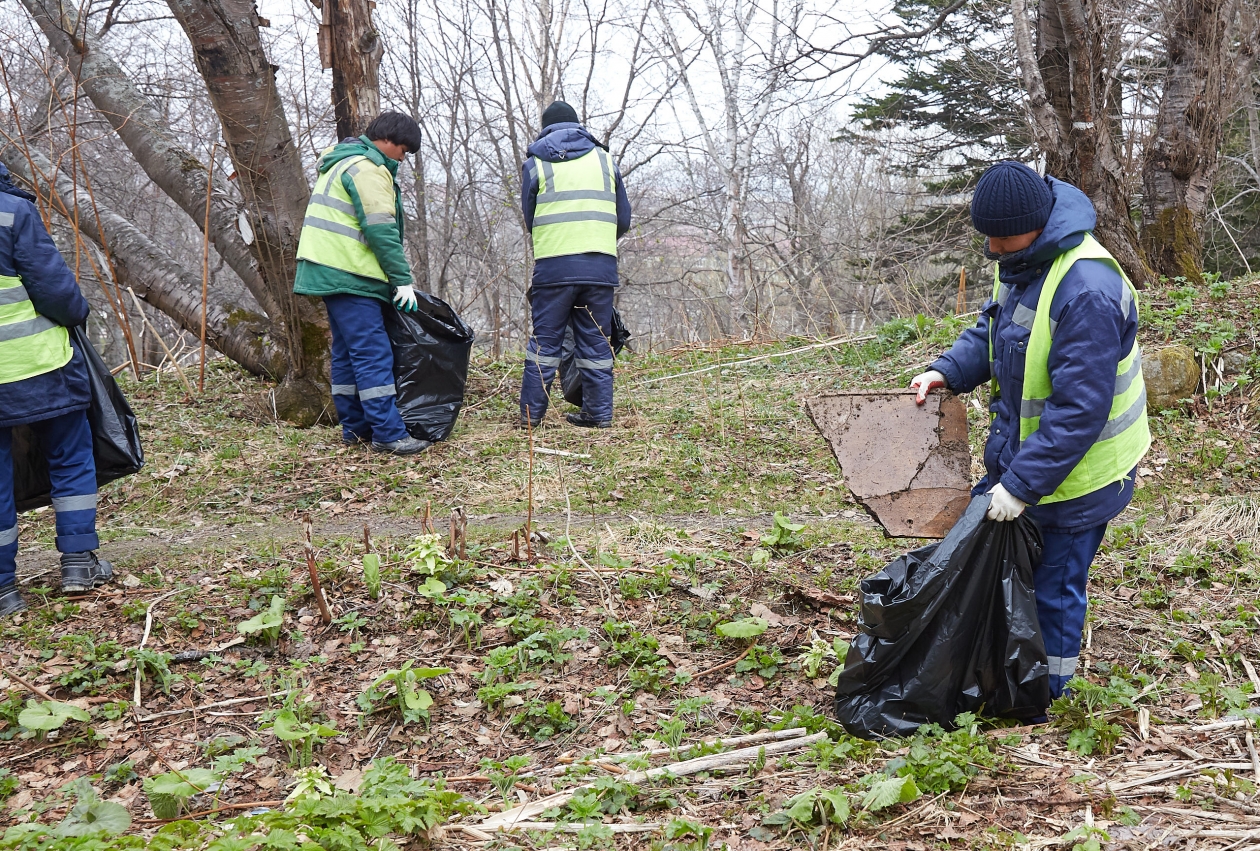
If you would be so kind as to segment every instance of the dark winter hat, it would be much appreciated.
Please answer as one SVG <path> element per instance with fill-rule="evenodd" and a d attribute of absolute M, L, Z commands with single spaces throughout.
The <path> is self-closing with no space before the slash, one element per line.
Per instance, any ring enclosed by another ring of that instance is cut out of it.
<path fill-rule="evenodd" d="M 573 107 L 563 101 L 555 101 L 543 111 L 541 123 L 543 128 L 560 123 L 580 123 L 578 116 Z"/>
<path fill-rule="evenodd" d="M 1052 193 L 1046 180 L 1025 164 L 1010 159 L 996 163 L 987 169 L 978 181 L 971 204 L 971 217 L 974 227 L 982 234 L 993 237 L 1007 237 L 1020 235 L 1044 228 L 1049 219 L 1053 203 Z"/>

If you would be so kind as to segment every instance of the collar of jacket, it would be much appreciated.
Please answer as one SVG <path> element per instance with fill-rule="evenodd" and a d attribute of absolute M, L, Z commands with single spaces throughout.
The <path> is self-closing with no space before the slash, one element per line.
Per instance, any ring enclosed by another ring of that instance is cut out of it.
<path fill-rule="evenodd" d="M 374 164 L 386 167 L 390 172 L 392 176 L 396 177 L 399 166 L 398 162 L 388 157 L 365 136 L 361 136 L 357 139 L 363 144 L 364 148 L 363 155 L 370 159 Z"/>

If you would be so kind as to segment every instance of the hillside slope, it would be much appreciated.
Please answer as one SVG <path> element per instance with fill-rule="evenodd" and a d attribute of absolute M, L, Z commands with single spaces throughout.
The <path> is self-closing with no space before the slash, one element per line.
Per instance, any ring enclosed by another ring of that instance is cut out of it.
<path fill-rule="evenodd" d="M 0 646 L 0 788 L 8 830 L 0 847 L 375 848 L 378 837 L 427 836 L 438 847 L 479 841 L 473 810 L 507 808 L 593 779 L 595 786 L 490 847 L 825 848 L 1049 847 L 1164 847 L 1241 848 L 1260 841 L 1259 758 L 1242 714 L 1260 695 L 1257 526 L 1256 339 L 1260 283 L 1251 280 L 1196 290 L 1175 284 L 1144 296 L 1144 346 L 1186 342 L 1207 357 L 1209 393 L 1152 420 L 1157 444 L 1143 464 L 1135 504 L 1114 524 L 1091 579 L 1084 673 L 1090 681 L 1043 726 L 994 731 L 980 724 L 877 746 L 850 738 L 828 720 L 831 674 L 855 628 L 857 582 L 914 543 L 886 540 L 853 501 L 829 452 L 804 413 L 802 399 L 837 388 L 902 387 L 968 320 L 899 320 L 855 342 L 799 340 L 632 355 L 619 365 L 616 427 L 595 433 L 564 426 L 560 404 L 532 436 L 514 428 L 518 362 L 475 362 L 467 406 L 453 438 L 417 459 L 394 459 L 340 446 L 336 429 L 294 430 L 244 415 L 258 383 L 217 365 L 202 399 L 186 399 L 170 374 L 125 386 L 141 419 L 150 464 L 102 493 L 103 554 L 114 559 L 121 582 L 73 601 L 57 595 L 50 511 L 23 517 L 20 578 L 33 606 L 20 621 L 4 624 Z M 826 736 L 807 747 L 681 778 L 626 781 L 627 772 L 721 749 L 696 742 L 800 727 Z M 321 624 L 301 540 L 304 514 L 314 526 L 314 559 L 336 621 Z M 161 826 L 142 779 L 163 776 L 167 804 L 208 815 Z M 464 556 L 447 558 L 447 518 L 459 506 L 468 520 Z M 131 825 L 115 839 L 80 835 L 128 819 L 94 795 L 125 808 Z M 718 634 L 719 625 L 762 617 L 748 638 Z M 29 686 L 79 709 L 42 711 Z M 983 440 L 982 399 L 970 411 L 974 448 Z M 363 569 L 367 549 L 380 564 L 378 584 Z M 56 839 L 24 823 L 64 826 Z"/>

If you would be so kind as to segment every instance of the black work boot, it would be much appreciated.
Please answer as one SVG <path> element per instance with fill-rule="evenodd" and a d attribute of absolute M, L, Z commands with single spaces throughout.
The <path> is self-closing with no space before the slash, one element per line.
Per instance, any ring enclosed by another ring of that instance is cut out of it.
<path fill-rule="evenodd" d="M 114 576 L 112 566 L 108 561 L 98 558 L 94 551 L 75 553 L 63 553 L 61 557 L 61 588 L 64 593 L 81 593 L 89 591 L 112 580 Z"/>
<path fill-rule="evenodd" d="M 0 587 L 0 618 L 8 617 L 16 614 L 26 609 L 26 603 L 19 592 L 16 583 Z"/>
<path fill-rule="evenodd" d="M 605 429 L 611 427 L 612 423 L 611 419 L 607 420 L 597 420 L 591 417 L 584 411 L 567 414 L 565 419 L 570 423 L 578 427 Z"/>
<path fill-rule="evenodd" d="M 432 444 L 428 441 L 408 436 L 399 440 L 388 442 L 371 442 L 371 448 L 376 451 L 401 456 L 417 455 L 429 449 Z"/>

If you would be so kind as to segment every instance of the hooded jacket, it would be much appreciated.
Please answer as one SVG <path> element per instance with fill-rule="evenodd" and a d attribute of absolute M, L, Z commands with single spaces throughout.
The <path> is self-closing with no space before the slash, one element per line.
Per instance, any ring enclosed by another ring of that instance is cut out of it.
<path fill-rule="evenodd" d="M 565 122 L 546 126 L 528 149 L 530 157 L 522 164 L 522 210 L 527 227 L 532 230 L 539 187 L 539 180 L 534 157 L 549 162 L 560 162 L 575 159 L 591 152 L 597 145 L 608 150 L 580 124 Z M 531 284 L 537 288 L 562 284 L 618 286 L 617 258 L 608 254 L 591 252 L 536 259 Z M 629 230 L 631 222 L 631 207 L 619 169 L 614 162 L 618 239 Z"/>
<path fill-rule="evenodd" d="M 20 278 L 35 312 L 65 327 L 81 326 L 86 320 L 91 310 L 74 277 L 45 228 L 31 195 L 13 184 L 7 169 L 0 163 L 0 275 Z M 71 340 L 72 358 L 66 365 L 42 374 L 0 385 L 0 428 L 36 422 L 87 408 L 92 399 L 85 359 Z"/>
<path fill-rule="evenodd" d="M 365 137 L 350 138 L 325 150 L 318 161 L 317 170 L 322 175 L 346 158 L 358 156 L 365 157 L 378 168 L 361 170 L 354 176 L 343 174 L 341 180 L 354 205 L 360 229 L 389 282 L 376 280 L 306 260 L 298 260 L 294 286 L 294 293 L 311 296 L 350 295 L 371 297 L 387 302 L 391 301 L 394 288 L 411 284 L 413 279 L 403 246 L 404 218 L 396 176 L 399 163 L 387 157 Z M 366 217 L 374 211 L 394 211 L 394 222 L 368 224 Z"/>
<path fill-rule="evenodd" d="M 999 261 L 999 278 L 1013 290 L 1004 307 L 991 299 L 984 304 L 977 324 L 963 333 L 954 346 L 930 366 L 942 373 L 953 392 L 967 393 L 996 376 L 1002 393 L 989 404 L 992 419 L 984 454 L 986 476 L 975 490 L 983 493 L 1000 482 L 1011 494 L 1029 504 L 1029 513 L 1050 533 L 1071 533 L 1101 525 L 1118 515 L 1132 498 L 1134 476 L 1072 500 L 1038 506 L 1038 500 L 1053 493 L 1096 441 L 1109 417 L 1119 360 L 1131 349 L 1137 334 L 1137 310 L 1124 317 L 1121 307 L 1122 278 L 1114 269 L 1099 261 L 1081 260 L 1072 265 L 1059 286 L 1050 306 L 1050 321 L 1056 325 L 1047 362 L 1053 390 L 1036 431 L 1020 445 L 1019 411 L 1024 381 L 1025 354 L 1031 332 L 1011 321 L 1020 304 L 1035 312 L 1045 277 L 1055 257 L 1080 244 L 1096 224 L 1096 213 L 1089 199 L 1072 185 L 1047 176 L 1054 203 L 1048 222 L 1034 243 L 1025 250 Z M 989 329 L 993 329 L 994 360 L 991 372 L 989 358 Z"/>

